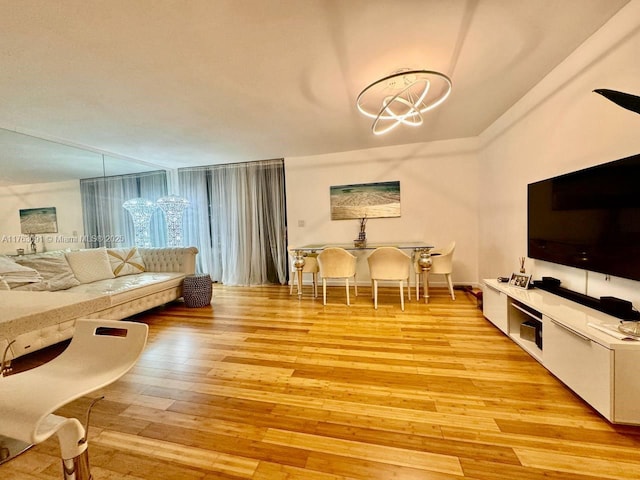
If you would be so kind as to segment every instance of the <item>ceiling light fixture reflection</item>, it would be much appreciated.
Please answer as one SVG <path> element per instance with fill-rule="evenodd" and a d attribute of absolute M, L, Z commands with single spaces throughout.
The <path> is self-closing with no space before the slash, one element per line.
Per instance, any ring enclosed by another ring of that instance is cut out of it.
<path fill-rule="evenodd" d="M 438 106 L 445 101 L 451 92 L 452 86 L 451 80 L 445 75 L 436 71 L 403 69 L 379 80 L 369 85 L 359 94 L 356 102 L 358 110 L 367 117 L 373 118 L 372 131 L 375 135 L 385 134 L 400 125 L 417 126 L 422 125 L 424 113 Z"/>

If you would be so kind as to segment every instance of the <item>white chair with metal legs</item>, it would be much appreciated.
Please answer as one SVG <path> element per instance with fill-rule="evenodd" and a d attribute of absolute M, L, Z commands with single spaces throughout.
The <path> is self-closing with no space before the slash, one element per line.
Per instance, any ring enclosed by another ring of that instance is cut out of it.
<path fill-rule="evenodd" d="M 85 427 L 77 418 L 67 418 L 52 414 L 59 408 L 117 380 L 133 367 L 141 354 L 146 343 L 148 328 L 146 324 L 124 321 L 78 319 L 73 338 L 66 350 L 56 358 L 41 366 L 24 372 L 0 378 L 0 435 L 37 445 L 57 433 L 59 439 L 64 479 L 69 480 L 91 480 L 88 457 L 87 444 L 88 414 Z"/>
<path fill-rule="evenodd" d="M 331 247 L 323 250 L 317 257 L 318 261 L 323 290 L 323 305 L 326 305 L 326 282 L 328 278 L 336 278 L 345 280 L 346 294 L 346 303 L 350 306 L 349 281 L 353 277 L 355 294 L 357 297 L 356 268 L 356 257 L 344 249 L 337 247 Z"/>
<path fill-rule="evenodd" d="M 411 261 L 411 257 L 401 250 L 395 247 L 379 247 L 368 257 L 368 261 L 372 285 L 372 294 L 374 301 L 374 308 L 377 309 L 378 301 L 378 281 L 397 281 L 399 285 L 402 312 L 404 310 L 404 283 L 406 280 L 409 301 L 411 298 L 411 292 L 409 284 Z"/>
<path fill-rule="evenodd" d="M 453 268 L 453 262 L 452 260 L 456 245 L 455 241 L 451 242 L 445 247 L 441 249 L 433 249 L 430 251 L 432 264 L 428 272 L 427 279 L 433 274 L 441 274 L 445 276 L 450 294 L 452 299 L 455 300 L 455 296 L 451 276 Z M 420 279 L 423 273 L 421 267 L 417 264 L 417 257 L 414 262 L 414 267 L 416 287 L 416 297 L 419 301 L 420 295 Z"/>

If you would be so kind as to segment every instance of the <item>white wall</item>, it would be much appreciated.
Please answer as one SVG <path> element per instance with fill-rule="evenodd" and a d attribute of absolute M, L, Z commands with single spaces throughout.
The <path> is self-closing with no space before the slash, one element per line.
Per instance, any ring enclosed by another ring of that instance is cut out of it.
<path fill-rule="evenodd" d="M 367 223 L 367 240 L 371 243 L 390 243 L 404 241 L 426 241 L 442 247 L 452 240 L 457 242 L 454 263 L 454 283 L 475 284 L 477 279 L 478 185 L 477 138 L 460 140 L 415 144 L 304 157 L 285 158 L 285 167 L 289 244 L 294 246 L 323 243 L 350 243 L 357 237 L 360 223 L 356 220 L 330 220 L 329 186 L 400 180 L 401 198 L 401 218 L 369 219 Z M 363 257 L 359 263 L 358 282 L 369 283 L 366 261 Z M 444 284 L 439 276 L 433 276 L 433 285 Z"/>
<path fill-rule="evenodd" d="M 518 269 L 518 257 L 526 255 L 526 201 L 528 183 L 571 171 L 640 153 L 640 116 L 614 104 L 592 91 L 597 88 L 610 88 L 640 95 L 640 0 L 633 0 L 492 126 L 479 137 L 483 144 L 480 157 L 480 168 L 479 267 L 480 278 L 505 276 Z M 604 275 L 527 259 L 527 271 L 537 278 L 547 274 L 561 279 L 565 287 L 596 297 L 610 295 L 632 300 L 637 308 L 640 304 L 640 283 L 613 277 L 607 282 Z"/>
<path fill-rule="evenodd" d="M 38 252 L 71 248 L 80 248 L 85 246 L 73 241 L 74 231 L 79 240 L 84 235 L 79 180 L 62 182 L 0 187 L 0 254 L 16 254 L 16 248 L 24 248 L 28 253 L 29 249 L 29 238 L 21 235 L 19 210 L 29 208 L 56 207 L 58 234 L 43 234 L 37 245 Z"/>

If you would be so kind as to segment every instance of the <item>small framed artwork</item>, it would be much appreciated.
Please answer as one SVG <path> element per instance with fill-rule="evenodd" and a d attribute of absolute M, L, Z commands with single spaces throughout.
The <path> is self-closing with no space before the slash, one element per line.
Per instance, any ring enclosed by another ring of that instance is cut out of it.
<path fill-rule="evenodd" d="M 519 288 L 528 289 L 531 279 L 531 275 L 522 274 L 518 273 L 512 273 L 509 282 L 509 286 L 514 286 Z"/>
<path fill-rule="evenodd" d="M 57 224 L 56 207 L 43 207 L 41 208 L 36 208 L 20 209 L 19 212 L 21 231 L 22 234 L 33 234 L 54 233 L 58 232 Z"/>

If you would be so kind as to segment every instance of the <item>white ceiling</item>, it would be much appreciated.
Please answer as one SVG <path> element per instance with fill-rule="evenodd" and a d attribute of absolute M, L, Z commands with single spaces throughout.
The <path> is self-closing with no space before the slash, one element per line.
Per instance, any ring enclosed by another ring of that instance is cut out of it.
<path fill-rule="evenodd" d="M 617 12 L 629 0 L 111 0 L 91 3 L 84 0 L 0 0 L 0 127 L 90 148 L 96 151 L 173 168 L 187 166 L 308 155 L 478 135 Z M 354 105 L 358 93 L 372 81 L 404 67 L 438 70 L 453 79 L 453 93 L 443 105 L 427 114 L 423 127 L 397 129 L 382 138 L 371 134 L 371 121 L 357 112 Z M 11 147 L 0 152 L 0 183 L 35 183 L 39 171 L 50 181 L 81 176 L 78 158 L 44 157 L 40 166 Z"/>

